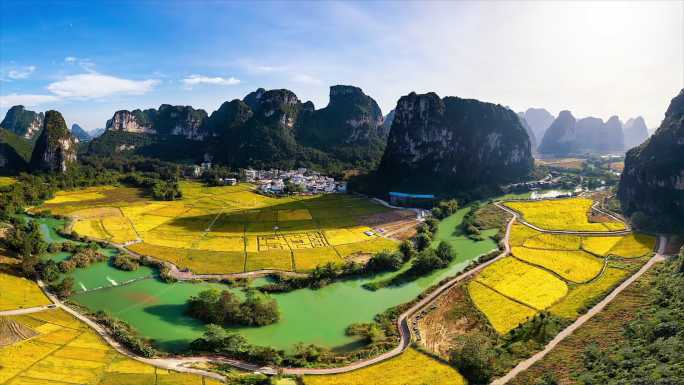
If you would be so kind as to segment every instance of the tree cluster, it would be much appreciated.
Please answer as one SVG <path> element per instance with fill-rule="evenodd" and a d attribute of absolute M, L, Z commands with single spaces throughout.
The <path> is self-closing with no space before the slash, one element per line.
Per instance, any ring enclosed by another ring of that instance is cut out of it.
<path fill-rule="evenodd" d="M 201 291 L 197 296 L 191 297 L 188 301 L 187 313 L 193 317 L 201 320 L 206 323 L 225 325 L 263 326 L 278 322 L 280 315 L 278 309 L 277 302 L 264 294 L 260 294 L 252 290 L 246 291 L 246 297 L 243 301 L 236 295 L 227 290 L 220 291 L 215 289 Z"/>

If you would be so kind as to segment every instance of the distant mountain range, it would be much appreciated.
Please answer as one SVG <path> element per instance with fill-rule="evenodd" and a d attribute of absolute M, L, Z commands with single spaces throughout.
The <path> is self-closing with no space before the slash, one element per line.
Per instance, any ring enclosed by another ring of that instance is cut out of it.
<path fill-rule="evenodd" d="M 87 142 L 91 140 L 91 138 L 90 134 L 86 131 L 79 125 L 75 123 L 73 123 L 71 128 L 71 132 L 74 136 L 80 142 Z"/>
<path fill-rule="evenodd" d="M 620 153 L 643 142 L 649 136 L 643 118 L 639 117 L 629 120 L 624 126 L 617 116 L 613 116 L 605 122 L 601 118 L 590 117 L 576 119 L 571 112 L 566 110 L 561 112 L 546 131 L 538 149 L 539 153 L 545 155 L 555 155 L 562 156 L 575 154 L 596 153 Z"/>
<path fill-rule="evenodd" d="M 401 98 L 396 108 L 384 116 L 376 101 L 355 86 L 337 85 L 330 87 L 329 105 L 317 110 L 311 102 L 303 102 L 291 91 L 284 89 L 258 89 L 242 98 L 225 102 L 211 114 L 191 106 L 162 105 L 157 109 L 118 110 L 107 122 L 104 133 L 87 143 L 87 154 L 103 156 L 124 156 L 135 154 L 180 162 L 198 162 L 208 157 L 215 163 L 235 168 L 248 167 L 271 168 L 311 167 L 336 172 L 354 168 L 372 172 L 382 191 L 392 188 L 413 192 L 422 191 L 447 192 L 455 188 L 470 192 L 482 185 L 494 185 L 518 179 L 530 172 L 532 163 L 530 139 L 534 134 L 524 121 L 510 109 L 499 105 L 455 97 L 441 98 L 433 93 L 419 95 L 412 93 Z M 18 163 L 16 167 L 58 171 L 66 169 L 76 157 L 76 136 L 82 143 L 88 134 L 75 123 L 70 132 L 55 111 L 49 111 L 49 119 L 17 106 L 6 120 L 12 122 L 10 129 L 1 129 L 7 145 L 0 148 L 5 163 Z M 17 135 L 32 132 L 32 142 Z"/>

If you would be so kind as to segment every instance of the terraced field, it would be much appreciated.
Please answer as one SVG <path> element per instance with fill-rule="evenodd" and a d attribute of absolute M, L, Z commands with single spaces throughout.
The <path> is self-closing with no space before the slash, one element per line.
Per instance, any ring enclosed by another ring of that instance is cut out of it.
<path fill-rule="evenodd" d="M 626 228 L 623 223 L 612 220 L 607 220 L 603 222 L 590 222 L 589 215 L 593 202 L 591 199 L 583 198 L 569 198 L 565 199 L 530 201 L 513 201 L 505 202 L 505 205 L 514 210 L 518 211 L 526 221 L 542 229 L 549 230 L 602 231 L 622 230 Z"/>
<path fill-rule="evenodd" d="M 267 269 L 306 271 L 329 262 L 340 263 L 357 255 L 396 249 L 397 242 L 381 237 L 369 226 L 369 218 L 376 218 L 380 215 L 389 215 L 388 223 L 393 213 L 397 213 L 364 198 L 341 194 L 271 198 L 254 193 L 251 185 L 208 187 L 192 182 L 180 182 L 184 199 L 168 202 L 152 201 L 135 189 L 108 186 L 56 193 L 56 197 L 35 210 L 49 210 L 55 214 L 67 215 L 73 219 L 72 230 L 83 236 L 128 245 L 132 251 L 168 261 L 197 273 L 228 273 Z M 384 223 L 370 221 L 376 228 Z"/>
<path fill-rule="evenodd" d="M 394 385 L 421 384 L 432 385 L 440 384 L 465 385 L 466 381 L 457 371 L 445 363 L 436 360 L 414 349 L 410 348 L 398 357 L 368 367 L 343 374 L 306 376 L 304 380 L 305 385 L 369 385 L 373 384 Z"/>
<path fill-rule="evenodd" d="M 565 318 L 574 319 L 588 306 L 616 286 L 629 275 L 631 270 L 645 262 L 647 256 L 655 249 L 655 237 L 643 234 L 631 234 L 623 236 L 585 236 L 543 233 L 521 224 L 514 224 L 510 233 L 511 256 L 495 263 L 480 273 L 468 286 L 469 293 L 474 305 L 485 315 L 494 329 L 503 335 L 539 311 L 546 310 Z M 510 202 L 516 209 L 536 219 L 536 209 L 543 207 L 551 213 L 566 213 L 567 217 L 563 221 L 544 217 L 545 223 L 572 230 L 583 229 L 589 224 L 586 210 L 591 206 L 591 202 L 583 199 L 563 200 L 532 202 Z M 530 211 L 516 204 L 531 204 L 534 210 Z M 571 202 L 577 205 L 574 209 L 568 206 Z M 578 213 L 585 213 L 581 219 Z"/>
<path fill-rule="evenodd" d="M 7 317 L 3 322 L 21 325 L 24 330 L 31 330 L 32 334 L 27 338 L 0 348 L 0 384 L 11 385 L 43 384 L 49 385 L 85 384 L 91 385 L 159 385 L 166 384 L 217 385 L 222 382 L 196 375 L 163 370 L 131 359 L 116 352 L 90 328 L 59 308 L 20 316 Z"/>

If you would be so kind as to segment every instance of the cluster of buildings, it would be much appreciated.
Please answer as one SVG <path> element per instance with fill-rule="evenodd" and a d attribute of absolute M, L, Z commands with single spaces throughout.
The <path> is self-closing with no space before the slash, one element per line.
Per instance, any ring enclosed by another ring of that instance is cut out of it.
<path fill-rule="evenodd" d="M 286 186 L 295 186 L 297 190 L 303 193 L 319 194 L 320 193 L 344 193 L 348 190 L 346 182 L 337 182 L 334 178 L 321 175 L 320 173 L 304 168 L 299 168 L 295 170 L 280 170 L 276 169 L 264 170 L 245 169 L 241 171 L 241 179 L 247 182 L 257 184 L 259 192 L 270 194 L 281 194 L 286 192 Z"/>
<path fill-rule="evenodd" d="M 565 184 L 561 175 L 554 172 L 552 172 L 543 178 L 539 180 L 516 183 L 510 184 L 502 187 L 503 192 L 509 193 L 510 192 L 523 192 L 541 190 L 560 188 L 564 187 Z"/>

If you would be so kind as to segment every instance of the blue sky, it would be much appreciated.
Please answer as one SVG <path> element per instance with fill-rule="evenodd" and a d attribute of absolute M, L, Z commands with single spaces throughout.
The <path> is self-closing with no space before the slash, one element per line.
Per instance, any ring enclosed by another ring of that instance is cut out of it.
<path fill-rule="evenodd" d="M 190 105 L 212 111 L 224 101 L 239 98 L 258 87 L 291 89 L 303 100 L 312 100 L 318 109 L 326 105 L 330 84 L 355 84 L 376 99 L 385 113 L 394 107 L 398 98 L 412 91 L 473 98 L 508 105 L 517 111 L 532 107 L 545 107 L 555 114 L 568 108 L 579 117 L 593 115 L 606 119 L 615 113 L 624 120 L 642 114 L 651 128 L 658 125 L 670 99 L 682 88 L 684 66 L 682 59 L 684 9 L 681 2 L 453 2 L 264 2 L 138 1 L 40 2 L 1 0 L 0 5 L 0 115 L 11 105 L 22 103 L 35 110 L 58 109 L 70 124 L 76 121 L 87 129 L 102 127 L 115 110 L 157 107 L 162 103 Z"/>

